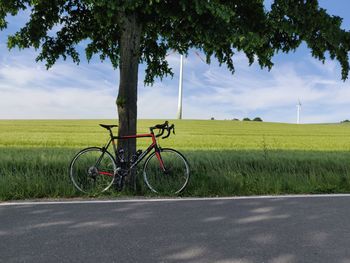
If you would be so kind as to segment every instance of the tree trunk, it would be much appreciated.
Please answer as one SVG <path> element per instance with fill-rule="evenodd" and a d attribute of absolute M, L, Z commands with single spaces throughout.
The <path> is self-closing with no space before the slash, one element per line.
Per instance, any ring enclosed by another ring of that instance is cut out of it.
<path fill-rule="evenodd" d="M 119 119 L 119 136 L 132 135 L 136 134 L 137 128 L 137 93 L 138 73 L 138 69 L 140 53 L 141 25 L 138 22 L 135 14 L 121 14 L 121 18 L 123 27 L 121 31 L 120 42 L 120 80 L 119 91 L 117 100 L 117 104 Z M 118 149 L 124 149 L 126 160 L 130 160 L 131 155 L 136 152 L 136 139 L 131 139 L 127 140 L 118 140 Z M 132 183 L 134 178 L 129 178 Z"/>

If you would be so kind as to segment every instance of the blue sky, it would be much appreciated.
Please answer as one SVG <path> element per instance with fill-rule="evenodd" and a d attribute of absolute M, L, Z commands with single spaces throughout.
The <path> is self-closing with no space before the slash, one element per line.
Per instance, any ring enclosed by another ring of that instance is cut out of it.
<path fill-rule="evenodd" d="M 224 67 L 219 67 L 215 61 L 210 65 L 203 63 L 196 55 L 194 51 L 190 52 L 184 63 L 184 87 L 183 118 L 188 119 L 208 119 L 212 117 L 219 119 L 227 119 L 260 116 L 264 121 L 296 123 L 296 105 L 299 98 L 302 104 L 301 123 L 311 123 L 338 122 L 345 119 L 350 119 L 350 80 L 341 81 L 340 65 L 335 61 L 328 60 L 324 64 L 312 58 L 308 49 L 303 45 L 294 53 L 276 55 L 273 60 L 275 64 L 271 71 L 262 69 L 255 63 L 250 68 L 244 54 L 237 54 L 234 58 L 236 70 L 234 76 Z M 27 13 L 23 13 L 11 19 L 8 30 L 0 32 L 0 119 L 76 119 L 117 118 L 115 102 L 119 81 L 118 70 L 113 70 L 109 62 L 102 63 L 96 58 L 88 64 L 83 58 L 81 64 L 77 66 L 69 61 L 60 61 L 47 72 L 43 63 L 35 63 L 36 54 L 34 50 L 13 50 L 9 52 L 6 47 L 6 35 L 15 31 L 25 20 Z M 140 65 L 139 80 L 138 118 L 175 119 L 177 110 L 178 78 L 180 55 L 170 54 L 168 60 L 174 71 L 174 77 L 158 81 L 152 86 L 143 86 L 144 66 Z M 321 0 L 320 5 L 330 13 L 344 18 L 342 27 L 350 31 L 350 0 Z"/>

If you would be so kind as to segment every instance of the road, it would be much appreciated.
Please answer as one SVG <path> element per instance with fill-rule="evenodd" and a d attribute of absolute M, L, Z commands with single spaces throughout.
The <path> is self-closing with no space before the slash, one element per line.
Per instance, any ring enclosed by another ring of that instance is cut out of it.
<path fill-rule="evenodd" d="M 269 262 L 274 263 L 307 262 L 313 263 L 328 262 L 350 263 L 350 196 L 336 196 L 300 197 L 247 198 L 235 199 L 153 200 L 93 202 L 82 203 L 78 202 L 48 203 L 41 204 L 33 203 L 0 204 L 0 262 L 46 262 L 143 262 L 201 262 L 236 263 Z"/>

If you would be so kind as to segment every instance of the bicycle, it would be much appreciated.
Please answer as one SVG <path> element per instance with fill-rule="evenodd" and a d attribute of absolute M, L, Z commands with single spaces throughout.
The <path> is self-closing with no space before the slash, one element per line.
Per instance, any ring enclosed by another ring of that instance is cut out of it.
<path fill-rule="evenodd" d="M 152 192 L 162 194 L 178 194 L 184 190 L 188 183 L 190 174 L 187 159 L 179 152 L 170 148 L 161 148 L 158 143 L 156 138 L 161 137 L 164 139 L 169 137 L 171 133 L 175 134 L 175 128 L 174 124 L 169 126 L 168 120 L 162 123 L 149 128 L 151 133 L 122 136 L 113 136 L 112 128 L 119 127 L 115 125 L 98 124 L 102 127 L 108 130 L 110 138 L 104 147 L 89 147 L 78 152 L 72 160 L 69 167 L 69 174 L 74 186 L 80 191 L 86 193 L 94 194 L 107 191 L 114 183 L 118 191 L 122 191 L 124 184 L 124 179 L 144 158 L 143 173 L 143 178 L 146 185 Z M 126 160 L 124 149 L 117 150 L 115 140 L 122 139 L 128 140 L 133 138 L 151 138 L 152 142 L 145 151 L 139 150 L 131 156 L 130 160 Z M 112 143 L 115 157 L 107 150 Z M 158 134 L 154 135 L 154 130 L 158 130 Z M 163 136 L 166 130 L 167 134 Z"/>

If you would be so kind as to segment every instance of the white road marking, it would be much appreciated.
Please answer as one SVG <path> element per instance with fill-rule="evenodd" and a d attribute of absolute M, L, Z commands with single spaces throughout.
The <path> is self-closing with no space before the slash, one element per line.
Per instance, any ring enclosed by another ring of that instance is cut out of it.
<path fill-rule="evenodd" d="M 275 195 L 253 196 L 245 196 L 223 197 L 195 198 L 188 197 L 180 198 L 158 198 L 134 199 L 130 199 L 98 200 L 76 200 L 44 201 L 20 201 L 4 202 L 0 202 L 0 206 L 8 206 L 31 205 L 48 205 L 71 204 L 83 204 L 118 203 L 124 203 L 147 202 L 169 202 L 192 201 L 209 201 L 232 200 L 245 200 L 268 199 L 278 199 L 301 198 L 331 198 L 346 197 L 350 197 L 350 194 L 317 194 L 313 195 Z"/>

